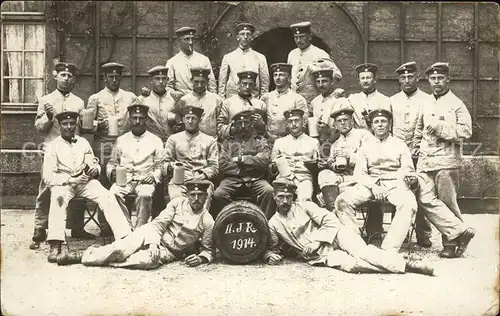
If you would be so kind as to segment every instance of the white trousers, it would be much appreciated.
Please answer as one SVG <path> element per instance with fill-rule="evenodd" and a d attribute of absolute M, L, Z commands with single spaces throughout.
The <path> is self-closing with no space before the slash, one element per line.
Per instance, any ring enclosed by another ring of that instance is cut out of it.
<path fill-rule="evenodd" d="M 49 215 L 48 232 L 47 240 L 54 240 L 65 241 L 65 224 L 67 215 L 66 211 L 69 201 L 74 197 L 83 197 L 97 203 L 103 212 L 111 228 L 116 239 L 122 238 L 131 232 L 131 228 L 127 220 L 114 195 L 103 187 L 97 180 L 93 179 L 86 184 L 73 186 L 68 185 L 62 186 L 53 186 L 51 189 L 51 199 Z"/>

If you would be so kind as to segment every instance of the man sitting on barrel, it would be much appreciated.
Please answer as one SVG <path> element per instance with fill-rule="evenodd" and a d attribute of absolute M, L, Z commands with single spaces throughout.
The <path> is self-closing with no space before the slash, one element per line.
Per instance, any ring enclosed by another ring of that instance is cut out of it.
<path fill-rule="evenodd" d="M 433 268 L 427 266 L 417 260 L 405 260 L 401 254 L 380 249 L 372 245 L 367 245 L 360 236 L 350 229 L 341 224 L 335 214 L 324 209 L 309 201 L 295 202 L 297 185 L 285 179 L 273 181 L 274 193 L 274 198 L 277 204 L 277 212 L 269 221 L 270 234 L 269 238 L 268 249 L 264 255 L 264 260 L 271 265 L 280 264 L 283 258 L 279 253 L 280 240 L 284 242 L 298 252 L 302 258 L 312 265 L 318 265 L 322 264 L 348 272 L 355 273 L 402 273 L 409 272 L 433 275 Z"/>
<path fill-rule="evenodd" d="M 310 160 L 317 160 L 319 149 L 319 141 L 309 136 L 304 133 L 304 121 L 303 119 L 304 111 L 300 109 L 294 109 L 283 112 L 287 122 L 287 126 L 289 131 L 289 135 L 277 139 L 274 144 L 271 155 L 271 173 L 277 174 L 277 178 L 287 178 L 293 181 L 298 187 L 298 200 L 311 200 L 313 192 L 313 180 L 311 172 L 306 167 L 304 162 Z"/>
<path fill-rule="evenodd" d="M 118 138 L 112 150 L 111 157 L 107 165 L 107 171 L 108 177 L 113 184 L 110 191 L 115 194 L 123 205 L 125 204 L 125 195 L 136 192 L 137 196 L 135 202 L 137 213 L 136 227 L 142 226 L 148 222 L 151 214 L 152 204 L 152 198 L 155 190 L 156 184 L 160 182 L 161 170 L 161 165 L 163 157 L 163 144 L 160 138 L 152 133 L 146 130 L 146 123 L 149 107 L 145 105 L 136 104 L 128 107 L 131 130 Z M 117 171 L 118 168 L 122 169 L 125 177 L 125 180 Z"/>
<path fill-rule="evenodd" d="M 270 218 L 274 203 L 272 196 L 273 190 L 271 186 L 265 179 L 265 177 L 270 160 L 270 149 L 267 140 L 262 136 L 255 135 L 252 120 L 252 111 L 247 110 L 237 113 L 232 119 L 232 126 L 234 126 L 235 131 L 234 135 L 226 139 L 222 144 L 222 149 L 219 156 L 219 166 L 220 172 L 223 176 L 222 180 L 214 193 L 213 210 L 214 219 L 225 205 L 229 204 L 239 193 L 246 194 L 250 194 L 252 198 L 260 207 L 268 219 Z"/>
<path fill-rule="evenodd" d="M 318 200 L 324 203 L 326 208 L 331 212 L 335 207 L 335 201 L 339 192 L 339 186 L 342 182 L 346 185 L 354 183 L 353 172 L 356 162 L 356 155 L 359 148 L 367 139 L 373 138 L 372 134 L 366 130 L 353 128 L 353 117 L 354 110 L 351 108 L 342 108 L 333 112 L 330 116 L 334 121 L 335 128 L 340 134 L 339 138 L 332 144 L 328 159 L 318 163 L 319 168 L 324 169 L 318 173 L 318 183 L 322 193 L 318 195 Z"/>
<path fill-rule="evenodd" d="M 212 183 L 205 180 L 194 180 L 186 183 L 187 197 L 182 197 L 171 200 L 163 211 L 152 221 L 136 230 L 123 239 L 118 239 L 111 244 L 101 247 L 94 245 L 90 247 L 83 253 L 79 252 L 72 253 L 58 257 L 58 263 L 62 265 L 82 262 L 86 266 L 109 266 L 134 269 L 154 269 L 164 264 L 179 260 L 183 260 L 188 266 L 192 267 L 211 262 L 214 254 L 212 239 L 212 232 L 214 224 L 213 218 L 203 206 L 207 197 L 207 190 Z M 201 238 L 201 245 L 198 243 Z"/>

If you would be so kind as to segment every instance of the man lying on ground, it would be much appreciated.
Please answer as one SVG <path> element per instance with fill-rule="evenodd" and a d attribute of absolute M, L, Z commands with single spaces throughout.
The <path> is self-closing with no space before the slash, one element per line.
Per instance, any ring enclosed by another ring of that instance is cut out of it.
<path fill-rule="evenodd" d="M 319 207 L 315 203 L 307 201 L 295 202 L 297 186 L 288 180 L 274 180 L 274 197 L 277 204 L 277 213 L 269 220 L 270 236 L 268 249 L 264 255 L 264 260 L 271 265 L 280 264 L 283 258 L 279 253 L 281 239 L 299 253 L 302 258 L 312 265 L 322 264 L 348 272 L 355 273 L 368 273 L 372 272 L 379 273 L 401 273 L 410 272 L 431 275 L 435 271 L 418 260 L 405 260 L 402 255 L 396 252 L 383 250 L 371 245 L 367 245 L 359 235 L 351 229 L 342 225 L 334 213 Z"/>
<path fill-rule="evenodd" d="M 154 269 L 164 264 L 179 260 L 183 260 L 188 266 L 192 267 L 211 262 L 213 258 L 212 233 L 214 222 L 212 217 L 204 206 L 210 181 L 204 180 L 193 180 L 185 184 L 188 191 L 187 197 L 179 197 L 171 200 L 159 216 L 149 223 L 145 224 L 123 239 L 118 239 L 111 244 L 101 247 L 93 245 L 82 253 L 72 253 L 58 257 L 58 264 L 82 263 L 87 266 L 109 266 L 134 269 Z M 200 252 L 198 251 L 197 242 L 201 238 Z"/>

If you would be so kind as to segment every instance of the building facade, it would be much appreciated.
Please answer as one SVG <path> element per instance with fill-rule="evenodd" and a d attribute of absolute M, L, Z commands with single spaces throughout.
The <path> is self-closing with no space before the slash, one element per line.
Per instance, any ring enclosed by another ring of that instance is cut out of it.
<path fill-rule="evenodd" d="M 156 65 L 162 65 L 178 51 L 174 30 L 182 26 L 196 26 L 199 39 L 194 48 L 210 57 L 216 76 L 223 56 L 237 46 L 234 27 L 240 21 L 252 22 L 257 28 L 252 47 L 266 56 L 268 64 L 285 61 L 289 51 L 295 47 L 289 25 L 301 21 L 313 21 L 313 44 L 328 51 L 344 75 L 340 85 L 348 94 L 359 90 L 354 66 L 367 61 L 379 64 L 378 90 L 391 96 L 400 90 L 394 70 L 405 61 L 415 60 L 422 71 L 435 61 L 449 61 L 451 65 L 451 89 L 467 106 L 473 118 L 473 138 L 462 145 L 466 160 L 461 177 L 460 200 L 467 210 L 480 201 L 486 210 L 496 210 L 500 189 L 493 183 L 499 176 L 499 57 L 498 52 L 500 35 L 499 8 L 495 3 L 343 2 L 241 2 L 219 1 L 212 2 L 72 1 L 3 1 L 1 15 L 2 48 L 1 75 L 1 126 L 2 198 L 4 207 L 33 206 L 40 174 L 41 158 L 38 149 L 42 139 L 33 126 L 37 96 L 53 91 L 52 66 L 58 61 L 73 61 L 81 70 L 73 92 L 86 101 L 90 95 L 103 88 L 100 65 L 114 60 L 127 66 L 121 88 L 138 93 L 149 81 L 147 70 Z M 421 73 L 420 89 L 430 92 L 428 83 Z"/>

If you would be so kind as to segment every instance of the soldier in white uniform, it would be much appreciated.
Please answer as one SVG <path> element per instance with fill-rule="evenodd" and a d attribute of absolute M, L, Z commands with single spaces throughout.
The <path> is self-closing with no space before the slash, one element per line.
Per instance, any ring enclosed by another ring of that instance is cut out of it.
<path fill-rule="evenodd" d="M 457 202 L 459 179 L 459 170 L 461 163 L 460 142 L 471 137 L 472 133 L 472 127 L 471 116 L 465 104 L 450 90 L 448 85 L 450 80 L 449 63 L 437 62 L 429 67 L 425 72 L 433 91 L 432 103 L 424 105 L 423 118 L 422 141 L 420 145 L 419 160 L 417 164 L 417 172 L 421 181 L 422 195 L 420 199 L 438 197 L 450 209 L 459 221 L 463 221 L 460 209 Z M 468 242 L 457 243 L 442 232 L 443 250 L 439 256 L 446 258 L 460 257 L 464 253 Z M 469 239 L 474 237 L 474 231 L 471 227 L 464 233 Z M 430 227 L 421 233 L 430 237 Z M 426 213 L 428 219 L 436 226 L 435 221 Z M 421 201 L 424 206 L 426 201 Z"/>
<path fill-rule="evenodd" d="M 125 204 L 124 198 L 126 194 L 136 193 L 135 208 L 137 211 L 137 219 L 135 227 L 139 227 L 147 223 L 151 214 L 152 203 L 152 199 L 156 184 L 160 183 L 161 169 L 161 165 L 163 157 L 163 144 L 160 138 L 146 130 L 146 121 L 149 108 L 144 105 L 136 104 L 128 107 L 131 130 L 118 138 L 113 148 L 112 154 L 106 169 L 107 174 L 113 184 L 110 191 L 115 194 L 123 205 Z M 119 166 L 126 168 L 126 183 L 116 184 L 116 168 Z"/>
<path fill-rule="evenodd" d="M 136 102 L 137 98 L 134 93 L 121 89 L 120 84 L 125 66 L 115 62 L 112 62 L 102 65 L 105 87 L 97 93 L 90 96 L 87 105 L 87 109 L 93 110 L 95 114 L 95 118 L 98 122 L 98 126 L 94 133 L 94 153 L 100 160 L 102 170 L 104 170 L 111 154 L 112 148 L 117 138 L 127 132 L 130 128 L 128 124 L 127 107 Z M 108 136 L 109 125 L 109 120 L 112 116 L 117 119 L 118 135 Z M 111 185 L 103 171 L 99 180 L 104 187 L 109 189 Z"/>
<path fill-rule="evenodd" d="M 416 62 L 412 61 L 403 64 L 394 71 L 398 76 L 401 87 L 401 91 L 390 98 L 393 114 L 393 135 L 405 142 L 410 150 L 415 168 L 417 162 L 419 149 L 422 138 L 423 117 L 422 112 L 425 106 L 433 102 L 431 96 L 419 89 L 417 85 L 420 75 L 418 71 Z M 418 208 L 415 222 L 417 242 L 422 247 L 429 248 L 431 244 L 429 237 L 424 231 L 430 231 L 430 223 L 426 219 L 423 212 Z"/>
<path fill-rule="evenodd" d="M 277 139 L 274 144 L 271 155 L 271 173 L 275 174 L 279 171 L 276 158 L 285 158 L 289 170 L 289 174 L 278 173 L 277 179 L 287 178 L 295 184 L 298 188 L 298 201 L 311 200 L 313 192 L 313 180 L 311 172 L 306 167 L 303 162 L 318 159 L 319 144 L 318 140 L 307 135 L 303 132 L 304 121 L 303 117 L 304 111 L 300 109 L 293 109 L 284 112 L 289 132 L 287 136 Z"/>
<path fill-rule="evenodd" d="M 416 177 L 409 150 L 404 142 L 390 135 L 390 129 L 392 117 L 391 113 L 384 109 L 374 109 L 369 113 L 369 118 L 373 123 L 374 138 L 367 140 L 358 150 L 354 172 L 354 176 L 357 182 L 354 186 L 348 188 L 337 197 L 335 208 L 336 214 L 342 223 L 359 233 L 358 225 L 355 215 L 355 208 L 373 199 L 380 200 L 387 200 L 396 207 L 396 214 L 381 247 L 386 250 L 393 250 L 398 251 L 406 236 L 417 208 L 415 197 L 406 182 L 407 177 Z"/>
<path fill-rule="evenodd" d="M 252 114 L 252 123 L 258 135 L 265 136 L 267 127 L 264 119 L 266 119 L 266 104 L 262 101 L 252 96 L 251 92 L 255 89 L 257 73 L 252 71 L 243 71 L 238 73 L 239 80 L 238 87 L 238 94 L 231 97 L 223 101 L 217 122 L 218 135 L 219 140 L 223 140 L 233 135 L 234 129 L 232 126 L 232 119 L 235 114 L 245 110 L 251 110 L 255 113 Z"/>
<path fill-rule="evenodd" d="M 83 252 L 72 253 L 67 256 L 61 255 L 58 259 L 58 264 L 68 264 L 81 263 L 86 266 L 108 266 L 133 269 L 149 270 L 174 261 L 182 261 L 188 266 L 193 267 L 206 263 L 211 263 L 214 257 L 213 234 L 214 219 L 203 206 L 207 196 L 206 191 L 211 182 L 197 180 L 186 183 L 188 194 L 187 198 L 179 198 L 172 200 L 156 219 L 130 234 L 126 237 L 106 246 L 101 247 L 93 245 Z"/>
<path fill-rule="evenodd" d="M 336 85 L 339 79 L 333 69 L 315 69 L 312 73 L 315 78 L 317 90 L 321 93 L 311 101 L 313 117 L 316 117 L 318 122 L 317 127 L 319 134 L 319 138 L 320 144 L 329 143 L 333 143 L 339 135 L 335 128 L 331 119 L 331 114 L 339 109 L 352 108 L 350 104 L 346 98 L 339 96 L 338 92 L 336 92 Z"/>
<path fill-rule="evenodd" d="M 312 66 L 312 63 L 322 58 L 330 59 L 329 54 L 323 50 L 311 44 L 312 36 L 310 22 L 300 22 L 289 26 L 293 33 L 295 44 L 298 46 L 288 54 L 287 63 L 292 65 L 291 84 L 292 89 L 304 97 L 309 104 L 319 93 L 314 83 L 310 81 L 307 77 L 311 72 L 307 70 Z M 336 77 L 342 78 L 341 72 L 332 60 L 333 66 L 332 67 Z"/>
<path fill-rule="evenodd" d="M 265 93 L 269 91 L 269 72 L 266 57 L 262 54 L 253 50 L 250 46 L 253 39 L 253 35 L 255 31 L 255 26 L 249 23 L 240 23 L 235 27 L 236 34 L 236 38 L 238 42 L 238 48 L 224 56 L 221 63 L 219 77 L 219 86 L 218 93 L 223 98 L 228 98 L 238 93 L 238 85 L 239 79 L 237 74 L 242 71 L 247 70 L 251 70 L 257 73 L 256 85 L 252 93 L 254 97 L 259 98 Z"/>
<path fill-rule="evenodd" d="M 269 220 L 270 236 L 267 249 L 263 257 L 264 261 L 271 265 L 281 264 L 283 258 L 280 252 L 280 240 L 288 245 L 303 259 L 312 265 L 324 265 L 352 273 L 403 273 L 407 272 L 418 273 L 432 276 L 434 272 L 433 268 L 418 260 L 405 260 L 401 254 L 384 250 L 365 243 L 361 237 L 348 228 L 341 224 L 335 214 L 319 207 L 314 202 L 296 201 L 294 196 L 297 188 L 292 182 L 275 180 L 273 184 L 274 188 L 274 196 L 277 206 L 277 213 Z"/>
<path fill-rule="evenodd" d="M 359 149 L 365 142 L 373 138 L 373 135 L 365 129 L 354 128 L 353 115 L 354 109 L 350 108 L 338 109 L 331 114 L 334 124 L 335 129 L 339 132 L 339 138 L 332 144 L 328 158 L 324 160 L 319 161 L 318 165 L 320 169 L 324 169 L 318 173 L 318 184 L 321 192 L 318 196 L 318 201 L 324 201 L 325 208 L 331 211 L 335 208 L 335 201 L 340 191 L 339 187 L 342 183 L 344 186 L 353 185 L 356 181 L 353 176 L 353 172 L 356 164 L 356 156 Z"/>
<path fill-rule="evenodd" d="M 391 113 L 384 109 L 370 111 L 369 119 L 373 122 L 374 140 L 365 142 L 359 150 L 354 173 L 357 183 L 339 195 L 336 202 L 336 212 L 341 222 L 359 231 L 354 214 L 354 208 L 372 199 L 381 201 L 386 199 L 396 207 L 396 214 L 381 247 L 386 250 L 398 251 L 408 231 L 417 208 L 417 202 L 433 225 L 451 241 L 457 247 L 456 255 L 462 255 L 474 234 L 474 230 L 465 226 L 442 201 L 436 197 L 433 184 L 426 175 L 418 174 L 418 185 L 416 197 L 410 190 L 414 181 L 409 179 L 415 173 L 409 150 L 403 141 L 390 135 Z"/>
<path fill-rule="evenodd" d="M 121 89 L 120 87 L 122 76 L 125 66 L 119 63 L 114 62 L 110 62 L 101 66 L 103 72 L 103 76 L 105 87 L 100 91 L 90 96 L 87 105 L 86 109 L 93 111 L 95 115 L 94 119 L 98 121 L 97 127 L 91 131 L 94 135 L 93 149 L 96 156 L 100 159 L 101 170 L 106 170 L 106 165 L 111 155 L 112 148 L 117 138 L 127 132 L 129 129 L 127 114 L 127 107 L 136 102 L 137 98 L 134 93 Z M 111 232 L 109 226 L 104 217 L 101 210 L 98 214 L 99 222 L 101 226 L 101 236 L 110 236 Z M 116 119 L 117 129 L 117 135 L 108 135 L 109 125 L 110 118 Z M 111 184 L 105 172 L 101 172 L 99 180 L 106 189 L 111 188 Z"/>
<path fill-rule="evenodd" d="M 168 87 L 172 89 L 170 92 L 173 98 L 177 101 L 184 95 L 193 89 L 191 79 L 191 74 L 190 69 L 195 66 L 199 66 L 210 69 L 208 88 L 208 91 L 215 93 L 217 92 L 217 86 L 210 60 L 204 55 L 193 50 L 196 30 L 191 27 L 181 27 L 175 32 L 179 43 L 180 51 L 166 62 L 166 66 L 168 69 Z"/>
<path fill-rule="evenodd" d="M 142 95 L 138 97 L 138 103 L 149 106 L 148 117 L 146 124 L 148 131 L 159 137 L 165 143 L 169 136 L 175 133 L 177 125 L 175 101 L 166 89 L 168 68 L 161 66 L 154 66 L 148 72 L 151 79 L 150 83 L 152 90 L 150 94 L 146 97 Z"/>
<path fill-rule="evenodd" d="M 210 69 L 201 67 L 195 67 L 191 68 L 193 91 L 180 98 L 179 107 L 181 109 L 186 106 L 193 106 L 202 108 L 204 111 L 200 123 L 200 131 L 217 139 L 217 127 L 216 123 L 223 101 L 221 97 L 215 93 L 207 91 L 208 78 L 210 73 Z"/>
<path fill-rule="evenodd" d="M 267 111 L 267 126 L 268 138 L 272 145 L 277 138 L 286 136 L 288 132 L 286 125 L 286 120 L 283 115 L 284 111 L 294 109 L 294 108 L 303 110 L 305 114 L 308 113 L 307 101 L 300 95 L 290 88 L 290 81 L 292 65 L 284 63 L 274 63 L 271 67 L 274 82 L 276 86 L 276 89 L 263 95 L 261 99 L 266 105 Z"/>
<path fill-rule="evenodd" d="M 376 64 L 368 63 L 357 65 L 355 69 L 357 73 L 362 92 L 352 94 L 347 98 L 355 111 L 354 116 L 356 124 L 360 127 L 370 130 L 370 122 L 365 121 L 368 117 L 369 112 L 375 109 L 384 109 L 391 112 L 391 104 L 389 98 L 381 93 L 376 88 L 376 74 L 378 67 Z"/>
<path fill-rule="evenodd" d="M 61 251 L 61 245 L 65 238 L 65 231 L 66 209 L 72 197 L 84 197 L 98 204 L 103 211 L 110 225 L 116 239 L 122 238 L 131 232 L 129 223 L 113 194 L 104 188 L 96 179 L 100 170 L 98 160 L 93 154 L 92 148 L 86 139 L 75 135 L 78 117 L 78 113 L 69 111 L 60 113 L 55 116 L 60 126 L 61 135 L 57 137 L 48 145 L 47 154 L 44 160 L 43 175 L 44 180 L 51 189 L 51 197 L 49 217 L 49 226 L 47 239 L 50 245 L 49 262 L 55 262 Z"/>
<path fill-rule="evenodd" d="M 84 101 L 72 93 L 77 73 L 77 68 L 73 63 L 63 62 L 55 64 L 54 73 L 54 77 L 57 85 L 56 90 L 49 94 L 39 97 L 35 126 L 36 130 L 44 135 L 43 150 L 54 139 L 60 135 L 59 124 L 55 117 L 56 114 L 66 111 L 74 111 L 80 113 L 84 106 Z M 38 249 L 41 242 L 45 240 L 47 235 L 49 209 L 50 205 L 50 190 L 42 177 L 39 186 L 38 195 L 36 199 L 34 221 L 34 231 L 31 244 L 29 249 Z M 95 237 L 83 230 L 84 216 L 83 211 L 79 212 L 71 212 L 70 219 L 74 222 L 67 226 L 71 227 L 73 223 L 72 232 L 72 236 L 87 239 Z M 78 218 L 74 215 L 80 215 Z M 83 208 L 83 205 L 78 206 Z"/>
<path fill-rule="evenodd" d="M 165 156 L 164 163 L 162 167 L 162 174 L 166 177 L 170 178 L 173 170 L 178 163 L 182 164 L 184 171 L 184 181 L 197 180 L 207 180 L 212 181 L 217 175 L 219 171 L 219 167 L 218 160 L 219 152 L 216 139 L 204 133 L 199 130 L 199 125 L 204 109 L 192 106 L 186 106 L 182 108 L 182 118 L 185 126 L 185 130 L 170 136 L 165 145 Z M 186 186 L 182 183 L 174 183 L 171 178 L 168 185 L 168 191 L 170 199 L 182 196 L 186 197 Z M 208 197 L 205 206 L 209 209 L 214 188 L 212 184 L 208 191 Z"/>

